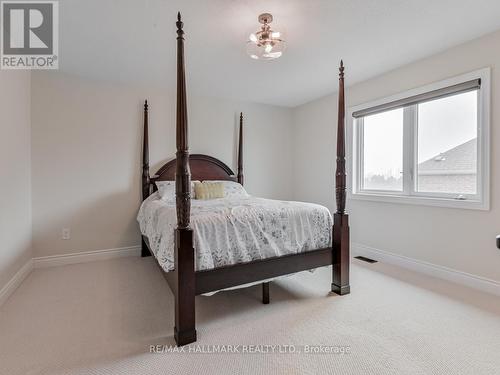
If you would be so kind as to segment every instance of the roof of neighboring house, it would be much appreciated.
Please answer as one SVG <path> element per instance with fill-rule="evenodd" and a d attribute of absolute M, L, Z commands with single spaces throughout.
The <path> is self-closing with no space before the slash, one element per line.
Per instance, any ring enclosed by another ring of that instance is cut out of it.
<path fill-rule="evenodd" d="M 454 173 L 463 174 L 467 173 L 472 174 L 476 173 L 477 163 L 477 138 L 475 138 L 431 158 L 419 164 L 418 167 L 419 174 L 452 174 Z"/>

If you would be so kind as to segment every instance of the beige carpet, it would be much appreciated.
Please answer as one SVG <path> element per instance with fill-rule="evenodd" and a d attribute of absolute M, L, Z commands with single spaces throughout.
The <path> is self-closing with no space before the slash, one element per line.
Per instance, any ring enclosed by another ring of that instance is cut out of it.
<path fill-rule="evenodd" d="M 260 287 L 220 293 L 211 297 L 197 297 L 198 343 L 206 351 L 210 345 L 236 345 L 271 344 L 290 345 L 301 353 L 245 354 L 149 353 L 150 345 L 162 344 L 173 345 L 172 332 L 173 319 L 172 294 L 152 259 L 124 258 L 115 260 L 36 270 L 0 309 L 0 374 L 238 374 L 500 374 L 500 302 L 498 298 L 383 264 L 368 265 L 355 260 L 352 271 L 352 294 L 344 297 L 328 295 L 330 280 L 329 268 L 312 273 L 302 273 L 292 278 L 273 283 L 271 287 L 271 305 L 260 304 Z M 304 354 L 304 345 L 344 346 L 349 348 L 349 354 Z"/>

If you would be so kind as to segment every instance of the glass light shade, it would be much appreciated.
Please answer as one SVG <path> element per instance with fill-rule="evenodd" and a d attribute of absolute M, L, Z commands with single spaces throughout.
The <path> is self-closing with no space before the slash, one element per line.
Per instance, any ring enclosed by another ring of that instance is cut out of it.
<path fill-rule="evenodd" d="M 250 34 L 255 36 L 255 40 L 250 39 L 247 43 L 246 51 L 249 56 L 254 59 L 259 60 L 270 60 L 278 58 L 282 56 L 284 49 L 285 51 L 286 43 L 282 39 L 270 37 L 269 39 L 257 39 L 258 37 L 254 34 Z M 276 34 L 275 32 L 272 34 Z"/>

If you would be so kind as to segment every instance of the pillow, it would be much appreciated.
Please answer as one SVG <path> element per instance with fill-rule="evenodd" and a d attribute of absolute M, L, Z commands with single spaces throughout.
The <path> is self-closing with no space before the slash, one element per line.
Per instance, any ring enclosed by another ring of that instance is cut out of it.
<path fill-rule="evenodd" d="M 238 183 L 233 181 L 228 181 L 223 180 L 219 181 L 211 181 L 214 182 L 221 183 L 224 187 L 224 197 L 231 197 L 229 198 L 238 197 L 248 197 L 250 196 L 246 191 L 242 185 Z"/>
<path fill-rule="evenodd" d="M 156 185 L 158 189 L 158 192 L 161 198 L 162 199 L 166 201 L 175 201 L 175 181 L 158 181 L 157 180 Z M 191 184 L 191 199 L 195 197 L 194 183 L 198 182 L 200 181 L 192 181 Z"/>
<path fill-rule="evenodd" d="M 175 200 L 175 181 L 157 181 L 156 184 L 161 199 L 168 201 Z"/>
<path fill-rule="evenodd" d="M 224 187 L 222 183 L 218 182 L 204 181 L 203 183 L 199 182 L 195 182 L 194 186 L 195 194 L 195 199 L 205 200 L 209 199 L 224 198 Z"/>

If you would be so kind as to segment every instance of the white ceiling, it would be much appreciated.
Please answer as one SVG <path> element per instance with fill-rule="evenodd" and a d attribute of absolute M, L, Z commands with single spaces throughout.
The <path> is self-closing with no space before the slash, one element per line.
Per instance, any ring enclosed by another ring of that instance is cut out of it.
<path fill-rule="evenodd" d="M 340 58 L 344 59 L 349 84 L 361 81 L 495 30 L 500 29 L 500 0 L 185 0 L 60 0 L 60 67 L 62 71 L 94 79 L 153 87 L 175 87 L 175 20 L 178 9 L 182 12 L 186 37 L 186 56 L 189 94 L 206 95 L 287 106 L 295 106 L 335 91 L 337 87 L 337 68 Z M 245 42 L 249 33 L 258 30 L 257 16 L 263 12 L 271 12 L 275 19 L 275 29 L 286 32 L 288 47 L 283 57 L 274 61 L 254 61 L 245 54 Z"/>

